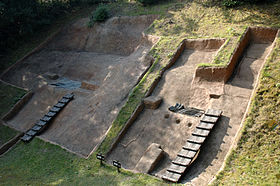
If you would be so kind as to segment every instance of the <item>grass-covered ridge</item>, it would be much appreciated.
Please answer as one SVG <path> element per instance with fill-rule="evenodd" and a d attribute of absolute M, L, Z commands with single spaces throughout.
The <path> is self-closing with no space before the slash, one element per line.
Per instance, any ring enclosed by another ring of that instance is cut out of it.
<path fill-rule="evenodd" d="M 276 46 L 269 57 L 261 74 L 260 82 L 255 95 L 251 104 L 250 111 L 246 120 L 242 131 L 242 135 L 237 147 L 228 158 L 225 169 L 217 176 L 217 180 L 215 181 L 215 185 L 233 185 L 231 184 L 240 185 L 261 185 L 265 184 L 270 185 L 280 184 L 280 124 L 279 114 L 280 112 L 280 38 L 278 36 Z"/>

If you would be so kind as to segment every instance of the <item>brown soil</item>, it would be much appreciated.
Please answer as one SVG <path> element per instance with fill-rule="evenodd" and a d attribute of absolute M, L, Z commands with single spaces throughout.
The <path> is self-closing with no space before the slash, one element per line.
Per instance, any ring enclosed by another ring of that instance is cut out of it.
<path fill-rule="evenodd" d="M 244 57 L 238 65 L 232 78 L 228 83 L 201 81 L 193 80 L 196 65 L 202 61 L 210 61 L 215 52 L 197 51 L 189 50 L 185 49 L 183 53 L 179 59 L 170 70 L 165 73 L 153 95 L 163 97 L 163 102 L 157 110 L 151 110 L 145 109 L 128 131 L 128 132 L 109 156 L 107 160 L 118 159 L 126 169 L 133 169 L 147 148 L 152 143 L 156 143 L 160 144 L 165 152 L 165 158 L 152 174 L 161 177 L 170 163 L 181 149 L 183 145 L 189 137 L 192 131 L 198 123 L 199 118 L 196 118 L 169 112 L 167 108 L 177 102 L 182 103 L 186 106 L 190 106 L 202 109 L 212 108 L 223 110 L 223 115 L 220 121 L 214 129 L 201 150 L 200 154 L 194 163 L 189 168 L 181 181 L 184 183 L 190 183 L 194 185 L 207 185 L 220 169 L 240 127 L 242 119 L 245 113 L 252 91 L 255 86 L 257 77 L 265 59 L 271 47 L 271 43 L 255 43 L 253 42 L 246 51 Z M 180 119 L 180 123 L 175 122 Z"/>
<path fill-rule="evenodd" d="M 128 132 L 113 151 L 109 155 L 108 160 L 118 159 L 126 169 L 134 169 L 135 166 L 140 159 L 147 148 L 152 143 L 160 144 L 162 148 L 166 153 L 165 159 L 155 173 L 162 171 L 175 157 L 177 153 L 185 142 L 187 135 L 188 137 L 195 126 L 189 127 L 190 123 L 197 123 L 199 118 L 196 118 L 180 114 L 168 112 L 168 107 L 175 104 L 176 102 L 181 103 L 187 106 L 193 98 L 192 97 L 191 85 L 196 66 L 202 61 L 209 62 L 211 61 L 215 54 L 216 50 L 209 51 L 208 48 L 206 51 L 185 49 L 180 57 L 170 70 L 166 72 L 153 93 L 154 96 L 159 96 L 163 98 L 163 101 L 158 109 L 154 110 L 149 109 L 145 109 L 128 131 Z M 206 105 L 201 108 L 206 109 L 207 105 Z M 169 113 L 169 117 L 165 117 L 167 113 Z"/>
<path fill-rule="evenodd" d="M 51 126 L 41 137 L 46 140 L 60 145 L 69 150 L 84 156 L 88 156 L 92 151 L 101 141 L 122 106 L 125 102 L 129 92 L 149 66 L 151 62 L 147 62 L 145 57 L 148 52 L 157 39 L 150 36 L 143 36 L 142 32 L 153 20 L 155 16 L 142 16 L 138 17 L 122 17 L 109 19 L 106 23 L 101 24 L 97 24 L 91 29 L 87 28 L 85 19 L 80 20 L 66 28 L 40 52 L 34 54 L 22 62 L 13 67 L 3 76 L 3 80 L 18 86 L 34 90 L 35 94 L 26 106 L 12 119 L 8 121 L 9 125 L 21 131 L 24 131 L 30 128 L 36 120 L 40 119 L 48 110 L 54 104 L 67 92 L 73 91 L 75 95 L 75 99 L 62 111 L 54 121 Z M 65 78 L 79 82 L 86 82 L 97 88 L 91 90 L 79 88 L 72 90 L 68 90 L 51 86 L 50 84 L 58 81 L 47 78 L 48 73 L 56 74 L 61 78 Z"/>

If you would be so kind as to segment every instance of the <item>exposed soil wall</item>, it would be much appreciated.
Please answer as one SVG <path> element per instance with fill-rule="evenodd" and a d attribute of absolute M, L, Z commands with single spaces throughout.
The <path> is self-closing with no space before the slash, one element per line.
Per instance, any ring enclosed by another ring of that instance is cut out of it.
<path fill-rule="evenodd" d="M 242 57 L 243 51 L 247 48 L 250 43 L 250 42 L 261 43 L 269 43 L 273 42 L 276 35 L 277 31 L 276 29 L 265 28 L 259 27 L 249 27 L 245 32 L 241 39 L 234 51 L 230 59 L 230 61 L 226 67 L 199 67 L 196 69 L 195 78 L 198 78 L 203 79 L 209 81 L 220 81 L 227 82 L 232 75 L 236 65 L 241 57 Z"/>
<path fill-rule="evenodd" d="M 188 39 L 184 40 L 185 45 L 187 49 L 200 50 L 216 50 L 218 49 L 224 44 L 225 40 L 226 39 Z"/>
<path fill-rule="evenodd" d="M 144 45 L 152 45 L 156 37 L 148 36 L 143 35 L 143 31 L 152 23 L 157 16 L 153 15 L 149 16 L 141 16 L 129 17 L 131 16 L 114 17 L 108 20 L 104 23 L 95 23 L 91 29 L 87 25 L 90 19 L 86 18 L 82 19 L 71 25 L 63 30 L 48 47 L 50 50 L 71 51 L 73 50 L 78 51 L 94 52 L 107 54 L 128 55 L 132 53 L 139 44 Z"/>

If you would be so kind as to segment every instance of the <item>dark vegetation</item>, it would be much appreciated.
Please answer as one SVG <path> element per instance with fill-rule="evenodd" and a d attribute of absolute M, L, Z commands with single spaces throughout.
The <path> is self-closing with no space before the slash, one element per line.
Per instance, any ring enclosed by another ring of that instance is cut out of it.
<path fill-rule="evenodd" d="M 254 4 L 263 3 L 267 3 L 275 1 L 276 0 L 223 0 L 222 3 L 223 6 L 230 7 L 234 7 L 239 6 L 243 4 Z"/>
<path fill-rule="evenodd" d="M 42 30 L 47 26 L 52 24 L 55 19 L 59 16 L 64 15 L 71 12 L 76 8 L 89 5 L 90 4 L 96 4 L 101 2 L 103 0 L 1 0 L 0 3 L 0 62 L 0 72 L 7 67 L 5 60 L 1 60 L 11 51 L 19 47 L 19 41 L 30 36 L 36 32 Z M 105 1 L 109 3 L 109 0 Z"/>
<path fill-rule="evenodd" d="M 92 27 L 95 22 L 102 22 L 109 18 L 109 10 L 107 6 L 102 4 L 100 5 L 99 5 L 95 11 L 94 10 L 90 16 L 89 27 Z"/>
<path fill-rule="evenodd" d="M 146 6 L 147 5 L 155 4 L 161 0 L 136 0 Z"/>

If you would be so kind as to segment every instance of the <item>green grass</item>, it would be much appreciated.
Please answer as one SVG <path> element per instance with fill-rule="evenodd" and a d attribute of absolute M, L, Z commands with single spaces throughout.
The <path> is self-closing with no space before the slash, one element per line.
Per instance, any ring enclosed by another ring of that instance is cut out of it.
<path fill-rule="evenodd" d="M 26 92 L 25 90 L 10 86 L 1 82 L 0 83 L 0 117 L 1 117 L 11 109 L 12 107 Z"/>
<path fill-rule="evenodd" d="M 8 127 L 1 124 L 0 125 L 0 146 L 1 146 L 7 142 L 7 141 L 11 139 L 19 133 L 17 132 L 16 131 L 11 129 Z"/>
<path fill-rule="evenodd" d="M 156 62 L 136 87 L 131 92 L 127 102 L 121 110 L 112 125 L 113 126 L 97 151 L 107 153 L 112 143 L 142 99 L 154 80 L 159 76 L 159 72 L 164 68 L 181 41 L 186 38 L 227 38 L 227 44 L 215 58 L 212 64 L 204 64 L 205 66 L 226 65 L 236 45 L 247 26 L 257 26 L 280 27 L 280 2 L 264 5 L 248 5 L 233 9 L 226 9 L 208 1 L 178 1 L 174 0 L 149 7 L 141 7 L 136 3 L 117 2 L 109 5 L 112 15 L 129 15 L 160 14 L 159 18 L 147 29 L 146 33 L 161 36 L 159 43 L 151 51 L 151 55 L 155 56 Z M 85 185 L 95 184 L 100 185 L 162 185 L 163 182 L 149 176 L 141 174 L 135 174 L 125 171 L 120 174 L 111 166 L 100 167 L 93 154 L 88 160 L 83 159 L 69 153 L 57 146 L 42 141 L 35 138 L 30 144 L 18 143 L 15 148 L 0 159 L 0 183 L 7 185 L 23 185 L 27 184 L 34 185 L 38 184 Z M 239 183 L 244 184 L 253 183 L 277 183 L 279 175 L 279 149 L 279 127 L 274 130 L 267 126 L 273 125 L 274 121 L 279 122 L 279 98 L 279 55 L 279 45 L 266 65 L 258 92 L 252 104 L 251 110 L 246 122 L 242 137 L 237 149 L 230 155 L 225 170 L 219 175 L 215 184 L 226 184 Z M 6 61 L 11 62 L 7 66 L 14 62 L 37 45 L 66 22 L 71 22 L 77 18 L 90 13 L 94 8 L 90 8 L 78 11 L 69 17 L 65 17 L 48 31 L 38 33 L 38 39 L 22 41 L 22 45 L 12 54 L 8 56 Z M 5 104 L 12 106 L 13 95 Z M 1 90 L 5 93 L 5 89 Z"/>
<path fill-rule="evenodd" d="M 280 125 L 280 120 L 279 116 L 280 110 L 280 89 L 279 85 L 280 79 L 280 37 L 277 40 L 277 45 L 266 63 L 262 73 L 259 87 L 258 87 L 247 118 L 242 131 L 242 135 L 237 147 L 228 158 L 225 169 L 218 175 L 215 185 L 274 185 L 280 184 Z"/>
<path fill-rule="evenodd" d="M 94 156 L 87 160 L 67 152 L 59 147 L 35 138 L 29 144 L 24 144 L 21 142 L 15 146 L 13 150 L 9 152 L 0 158 L 1 162 L 0 167 L 0 181 L 1 185 L 77 185 L 121 185 L 141 185 L 162 185 L 162 182 L 148 175 L 140 174 L 135 174 L 121 169 L 121 173 L 117 173 L 117 171 L 114 167 L 106 165 L 101 167 L 98 161 L 96 161 Z"/>
<path fill-rule="evenodd" d="M 10 86 L 0 82 L 0 118 L 9 111 L 12 107 L 26 92 L 26 91 L 21 89 Z M 7 141 L 13 137 L 18 133 L 8 127 L 4 126 L 0 123 L 0 146 L 7 142 Z"/>

